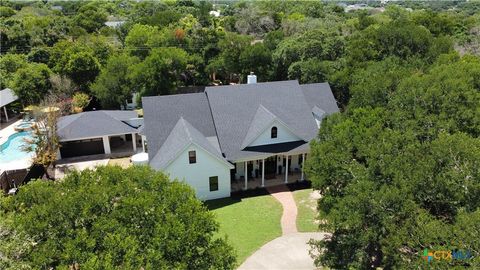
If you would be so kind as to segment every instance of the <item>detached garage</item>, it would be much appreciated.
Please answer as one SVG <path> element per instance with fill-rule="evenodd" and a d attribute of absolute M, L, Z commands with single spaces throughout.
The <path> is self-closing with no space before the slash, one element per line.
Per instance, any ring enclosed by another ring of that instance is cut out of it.
<path fill-rule="evenodd" d="M 110 111 L 102 110 L 100 111 L 92 111 L 61 117 L 57 124 L 57 132 L 61 143 L 59 159 L 64 158 L 103 154 L 109 155 L 114 154 L 129 154 L 136 153 L 141 145 L 141 138 L 137 135 L 142 122 L 137 117 L 137 113 L 133 111 Z"/>

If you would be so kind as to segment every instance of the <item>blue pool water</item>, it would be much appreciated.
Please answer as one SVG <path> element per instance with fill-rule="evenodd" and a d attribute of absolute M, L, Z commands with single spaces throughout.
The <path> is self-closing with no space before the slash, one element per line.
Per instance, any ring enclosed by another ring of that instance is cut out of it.
<path fill-rule="evenodd" d="M 29 157 L 32 154 L 22 151 L 22 146 L 26 144 L 25 139 L 31 138 L 31 132 L 19 132 L 9 136 L 7 141 L 0 146 L 0 164 L 22 159 Z"/>

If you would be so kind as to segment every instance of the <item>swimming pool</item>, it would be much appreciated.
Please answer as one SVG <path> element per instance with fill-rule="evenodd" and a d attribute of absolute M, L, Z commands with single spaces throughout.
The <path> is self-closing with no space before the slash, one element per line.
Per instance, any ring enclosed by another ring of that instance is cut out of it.
<path fill-rule="evenodd" d="M 22 150 L 22 146 L 26 145 L 25 139 L 33 138 L 32 137 L 30 132 L 17 132 L 10 136 L 7 141 L 0 146 L 0 164 L 8 163 L 9 162 L 26 158 L 31 157 L 33 153 L 28 153 Z"/>

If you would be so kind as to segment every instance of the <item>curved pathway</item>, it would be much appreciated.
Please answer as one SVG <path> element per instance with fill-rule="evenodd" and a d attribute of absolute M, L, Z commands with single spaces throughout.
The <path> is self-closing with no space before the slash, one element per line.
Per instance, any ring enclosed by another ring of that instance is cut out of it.
<path fill-rule="evenodd" d="M 263 246 L 248 258 L 238 269 L 241 270 L 279 269 L 314 269 L 316 268 L 309 253 L 310 247 L 308 243 L 310 239 L 320 240 L 324 238 L 327 234 L 318 232 L 306 233 L 299 233 L 296 226 L 297 208 L 291 191 L 284 185 L 281 186 L 267 187 L 268 192 L 281 203 L 283 208 L 283 212 L 281 222 L 282 231 L 283 235 L 271 241 Z"/>
<path fill-rule="evenodd" d="M 298 213 L 297 207 L 291 191 L 284 185 L 279 185 L 281 186 L 267 187 L 267 191 L 276 199 L 282 204 L 283 209 L 283 213 L 281 219 L 282 234 L 284 235 L 292 233 L 296 233 L 298 232 L 296 224 L 297 213 Z"/>

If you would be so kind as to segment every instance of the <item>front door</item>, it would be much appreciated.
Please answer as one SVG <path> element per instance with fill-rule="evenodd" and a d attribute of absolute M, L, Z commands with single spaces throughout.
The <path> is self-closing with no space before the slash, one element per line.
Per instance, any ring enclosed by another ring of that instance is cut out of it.
<path fill-rule="evenodd" d="M 277 163 L 277 157 L 275 156 L 273 156 L 266 159 L 265 160 L 265 179 L 270 179 L 275 178 Z"/>

